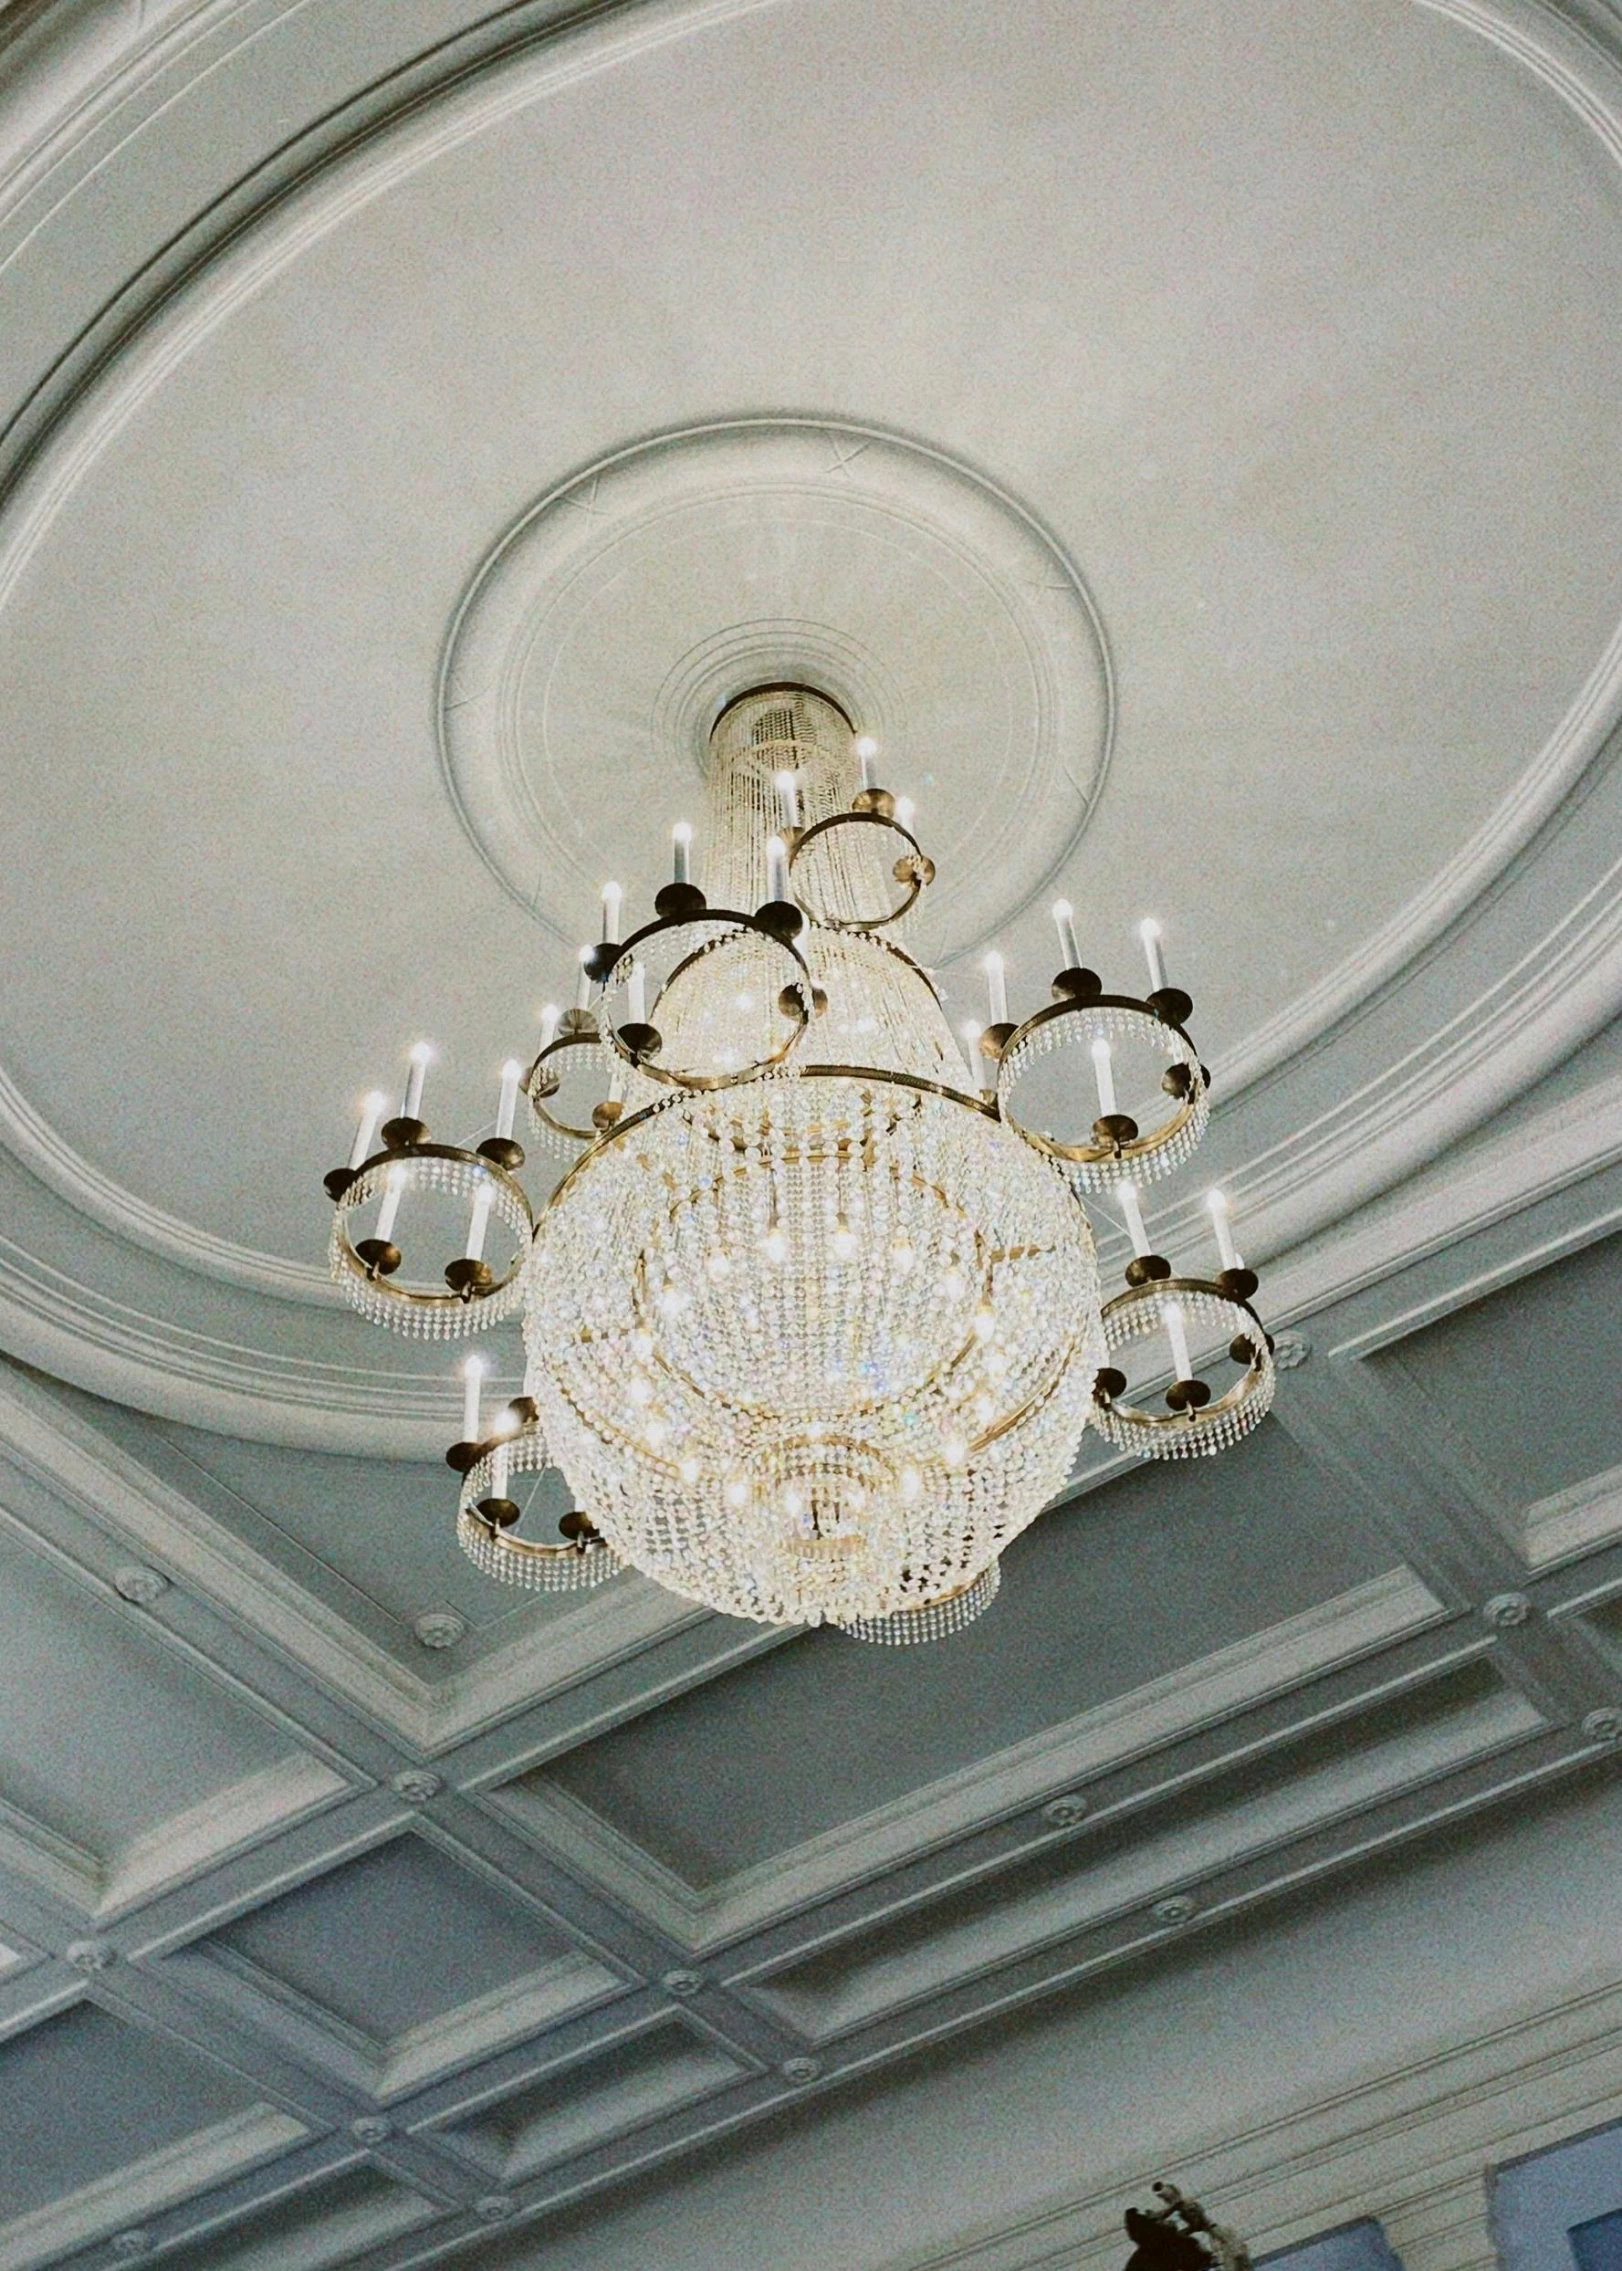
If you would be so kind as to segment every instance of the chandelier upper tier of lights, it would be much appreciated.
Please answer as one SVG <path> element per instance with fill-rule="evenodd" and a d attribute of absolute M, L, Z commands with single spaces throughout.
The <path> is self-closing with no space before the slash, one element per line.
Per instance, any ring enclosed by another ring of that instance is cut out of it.
<path fill-rule="evenodd" d="M 1109 993 L 1080 960 L 1069 906 L 1055 907 L 1062 965 L 1048 1003 L 1020 1024 L 1010 1019 L 1002 960 L 987 956 L 990 1022 L 954 1036 L 931 979 L 903 944 L 909 913 L 935 876 L 906 803 L 876 783 L 874 746 L 826 696 L 773 685 L 730 703 L 712 732 L 702 890 L 691 878 L 691 827 L 674 828 L 674 871 L 644 925 L 624 925 L 618 886 L 604 887 L 602 941 L 582 950 L 574 1007 L 545 1013 L 539 1056 L 505 1067 L 494 1132 L 470 1147 L 434 1143 L 421 1116 L 427 1049 L 414 1049 L 402 1112 L 379 1129 L 385 1100 L 370 1097 L 348 1165 L 331 1173 L 333 1274 L 365 1317 L 412 1335 L 450 1340 L 523 1314 L 526 1392 L 484 1427 L 478 1357 L 466 1363 L 458 1531 L 466 1550 L 491 1576 L 556 1591 L 593 1585 L 629 1566 L 713 1609 L 778 1624 L 832 1623 L 868 1641 L 931 1640 L 971 1622 L 996 1594 L 1000 1552 L 1066 1484 L 1089 1418 L 1115 1446 L 1158 1458 L 1212 1453 L 1254 1429 L 1274 1394 L 1272 1353 L 1219 1196 L 1210 1200 L 1219 1269 L 1184 1278 L 1149 1247 L 1138 1190 L 1187 1162 L 1206 1127 L 1209 1077 L 1186 1030 L 1192 1004 L 1165 980 L 1155 926 L 1143 926 L 1151 986 L 1144 998 Z M 1121 1293 L 1103 1300 L 1086 1203 L 1114 1203 L 1134 1248 Z M 521 1088 L 539 1141 L 566 1164 L 549 1197 L 532 1207 L 513 1126 Z M 525 1535 L 543 1469 L 559 1467 L 576 1502 L 555 1536 Z M 454 1258 L 427 1280 L 406 1273 L 403 1247 Z"/>

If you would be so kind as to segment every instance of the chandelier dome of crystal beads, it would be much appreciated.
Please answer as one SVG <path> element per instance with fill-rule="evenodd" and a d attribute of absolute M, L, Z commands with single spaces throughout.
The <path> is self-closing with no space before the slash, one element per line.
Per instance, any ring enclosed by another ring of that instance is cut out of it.
<path fill-rule="evenodd" d="M 423 1337 L 447 1338 L 523 1310 L 525 1394 L 486 1436 L 474 1378 L 451 1461 L 464 1473 L 458 1535 L 483 1571 L 516 1584 L 573 1591 L 631 1567 L 707 1607 L 771 1623 L 834 1624 L 867 1641 L 941 1638 L 979 1615 L 997 1593 L 1000 1552 L 1066 1484 L 1089 1417 L 1118 1445 L 1153 1456 L 1197 1456 L 1247 1434 L 1272 1398 L 1272 1360 L 1223 1211 L 1214 1220 L 1224 1265 L 1216 1280 L 1177 1277 L 1147 1246 L 1137 1188 L 1184 1161 L 1205 1131 L 1208 1077 L 1187 1034 L 1188 998 L 1166 984 L 1152 936 L 1147 999 L 1110 995 L 1078 964 L 1068 906 L 1056 909 L 1064 962 L 1049 1005 L 1015 1026 L 1000 961 L 990 957 L 992 1023 L 964 1057 L 929 977 L 905 943 L 909 912 L 935 875 L 903 805 L 875 783 L 872 750 L 833 701 L 802 687 L 768 687 L 731 703 L 712 733 L 702 886 L 690 874 L 691 829 L 675 830 L 675 878 L 657 894 L 654 919 L 625 933 L 617 886 L 605 889 L 603 939 L 583 954 L 575 1009 L 552 1022 L 523 1084 L 537 1137 L 567 1164 L 548 1201 L 531 1210 L 512 1124 L 520 1067 L 507 1067 L 495 1134 L 470 1152 L 431 1142 L 421 1117 L 422 1058 L 375 1155 L 379 1100 L 329 1189 L 335 1200 L 333 1271 L 365 1316 Z M 468 1206 L 469 1234 L 438 1289 L 405 1278 L 396 1222 L 404 1196 Z M 1115 1199 L 1135 1249 L 1124 1293 L 1104 1301 L 1083 1193 Z M 518 1486 L 559 1467 L 576 1501 L 559 1540 L 522 1539 Z M 1117 1107 L 1116 1062 L 1136 1049 L 1163 1102 L 1149 1129 Z M 1123 1364 L 1152 1345 L 1173 1358 L 1163 1411 L 1132 1402 Z M 1229 1335 L 1235 1379 L 1214 1401 L 1188 1347 L 1191 1327 L 1203 1346 Z M 1097 1091 L 1098 1116 L 1074 1127 L 1077 1064 Z M 496 1267 L 484 1258 L 492 1222 L 510 1249 Z"/>

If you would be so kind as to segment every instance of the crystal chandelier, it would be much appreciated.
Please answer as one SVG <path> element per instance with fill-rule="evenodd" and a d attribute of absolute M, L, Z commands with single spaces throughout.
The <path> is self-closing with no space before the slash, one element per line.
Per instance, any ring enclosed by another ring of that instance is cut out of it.
<path fill-rule="evenodd" d="M 383 1098 L 370 1098 L 347 1166 L 331 1172 L 333 1277 L 371 1322 L 445 1341 L 522 1316 L 526 1391 L 484 1427 L 476 1356 L 466 1366 L 457 1533 L 488 1575 L 548 1591 L 594 1586 L 627 1566 L 712 1609 L 777 1624 L 832 1624 L 872 1642 L 933 1640 L 967 1624 L 996 1596 L 999 1553 L 1066 1484 L 1089 1419 L 1117 1448 L 1156 1458 L 1219 1451 L 1256 1427 L 1274 1394 L 1271 1348 L 1220 1197 L 1211 1194 L 1216 1273 L 1181 1277 L 1149 1246 L 1139 1191 L 1189 1160 L 1207 1124 L 1209 1077 L 1187 1032 L 1189 997 L 1166 983 L 1156 927 L 1142 926 L 1151 984 L 1143 997 L 1110 994 L 1080 960 L 1070 907 L 1055 907 L 1062 965 L 1046 1005 L 1016 1023 L 1000 957 L 987 956 L 990 1022 L 955 1036 L 929 975 L 905 946 L 910 914 L 935 877 L 907 804 L 876 783 L 874 745 L 831 699 L 801 686 L 771 686 L 738 697 L 711 734 L 703 889 L 692 877 L 692 828 L 673 830 L 674 869 L 646 923 L 626 929 L 618 886 L 605 887 L 601 941 L 582 950 L 573 1008 L 545 1012 L 540 1054 L 505 1068 L 494 1132 L 469 1147 L 434 1142 L 421 1115 L 427 1050 L 414 1049 L 402 1111 L 380 1128 Z M 1134 1249 L 1121 1292 L 1102 1298 L 1088 1204 L 1117 1212 Z M 514 1124 L 519 1094 L 562 1175 L 539 1208 L 525 1194 Z M 577 1502 L 556 1536 L 526 1534 L 541 1472 L 558 1467 Z M 405 1271 L 402 1220 L 415 1250 L 455 1256 L 427 1279 Z"/>

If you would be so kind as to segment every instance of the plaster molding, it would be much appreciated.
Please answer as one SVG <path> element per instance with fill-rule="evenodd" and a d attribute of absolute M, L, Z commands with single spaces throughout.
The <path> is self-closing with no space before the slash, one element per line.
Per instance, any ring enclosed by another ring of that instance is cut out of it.
<path fill-rule="evenodd" d="M 249 208 L 199 219 L 187 253 L 196 278 L 228 237 L 233 247 L 183 301 L 168 301 L 155 274 L 149 301 L 126 311 L 119 348 L 99 358 L 95 382 L 65 369 L 47 407 L 61 461 L 40 459 L 7 505 L 17 564 L 100 447 L 191 345 L 346 211 L 483 126 L 637 50 L 766 4 L 768 0 L 712 0 L 701 8 L 654 5 L 555 28 L 532 8 L 514 12 L 511 43 L 432 107 L 414 80 L 407 121 L 345 156 L 295 136 L 276 179 L 261 182 L 258 227 Z M 1622 944 L 1615 919 L 1556 945 L 1539 983 L 1504 989 L 1466 1013 L 1475 1037 L 1440 1050 L 1420 1048 L 1368 1092 L 1350 1129 L 1282 1147 L 1255 1187 L 1278 1243 L 1366 1196 L 1419 1149 L 1449 1141 L 1581 1035 L 1616 997 Z M 160 1317 L 135 1318 L 86 1288 L 71 1315 L 22 1268 L 0 1270 L 0 1318 L 27 1357 L 139 1405 L 239 1433 L 388 1455 L 428 1449 L 423 1392 L 333 1381 L 308 1368 L 244 1349 L 243 1363 Z M 1560 727 L 1477 837 L 1388 930 L 1238 1053 L 1233 1093 L 1271 1081 L 1284 1057 L 1365 1014 L 1372 992 L 1440 952 L 1444 932 L 1482 899 L 1577 780 L 1622 702 L 1622 633 L 1616 634 Z M 0 1120 L 40 1178 L 124 1236 L 192 1272 L 291 1301 L 336 1299 L 319 1270 L 220 1240 L 136 1199 L 60 1142 L 10 1086 L 0 1090 Z M 1622 124 L 1615 60 L 1582 27 L 1532 0 L 1424 0 L 1540 78 L 1618 163 Z M 374 89 L 354 111 L 373 129 L 390 125 L 390 97 Z M 237 24 L 236 13 L 223 7 L 173 17 L 175 41 L 196 22 Z M 447 79 L 457 70 L 453 41 L 442 59 Z"/>
<path fill-rule="evenodd" d="M 335 2083 L 389 2105 L 619 1992 L 623 1984 L 609 1969 L 581 1951 L 561 1955 L 533 1972 L 383 2041 L 363 2032 L 231 1948 L 204 1941 L 174 1960 L 190 1989 L 215 2003 L 255 2032 L 267 2032 L 297 2059 L 313 2065 Z"/>
<path fill-rule="evenodd" d="M 489 1792 L 491 1803 L 615 1896 L 648 1914 L 673 1937 L 695 1950 L 715 1948 L 920 1853 L 951 1844 L 992 1820 L 1038 1804 L 1045 1792 L 1079 1781 L 1434 1623 L 1446 1612 L 1413 1573 L 1400 1567 L 877 1809 L 785 1851 L 700 1893 L 557 1785 L 537 1789 L 535 1779 Z"/>
<path fill-rule="evenodd" d="M 730 692 L 762 675 L 820 679 L 864 727 L 891 735 L 902 722 L 915 644 L 889 617 L 958 624 L 928 692 L 951 721 L 924 744 L 951 779 L 955 758 L 992 767 L 979 811 L 940 841 L 939 784 L 933 853 L 961 873 L 929 918 L 949 931 L 929 958 L 954 961 L 979 949 L 1051 887 L 1086 829 L 1107 776 L 1116 715 L 1113 672 L 1103 623 L 1079 569 L 1034 512 L 977 466 L 912 437 L 848 417 L 783 414 L 716 419 L 643 439 L 570 474 L 530 507 L 481 561 L 453 618 L 440 663 L 436 710 L 441 771 L 447 794 L 476 851 L 504 889 L 562 944 L 574 940 L 563 909 L 541 905 L 539 880 L 571 879 L 578 901 L 592 903 L 610 847 L 585 840 L 567 790 L 622 744 L 618 733 L 594 747 L 605 670 L 590 638 L 604 639 L 647 709 L 647 747 L 703 769 L 712 719 Z M 702 533 L 723 539 L 737 580 L 716 635 L 688 648 L 676 631 L 658 653 L 615 649 L 619 613 L 637 610 L 640 575 L 670 585 L 669 554 Z"/>
<path fill-rule="evenodd" d="M 177 2145 L 163 2149 L 39 2209 L 0 2226 L 0 2271 L 26 2271 L 72 2249 L 86 2246 L 209 2185 L 219 2183 L 300 2143 L 309 2133 L 303 2123 L 262 2104 L 207 2128 Z"/>
<path fill-rule="evenodd" d="M 0 1375 L 0 1447 L 48 1490 L 65 1497 L 105 1533 L 151 1556 L 255 1639 L 267 1641 L 372 1720 L 423 1752 L 444 1751 L 525 1704 L 534 1704 L 609 1664 L 638 1655 L 705 1614 L 651 1585 L 625 1580 L 588 1596 L 450 1679 L 433 1684 L 409 1672 L 397 1659 L 224 1529 L 187 1497 L 168 1486 L 33 1383 Z"/>
<path fill-rule="evenodd" d="M 354 1790 L 352 1781 L 317 1758 L 298 1753 L 253 1774 L 162 1822 L 148 1834 L 115 1851 L 102 1867 L 95 1913 L 98 1921 L 110 1921 L 261 1842 L 265 1838 L 317 1814 Z"/>
<path fill-rule="evenodd" d="M 1456 2271 L 1497 2262 L 1482 2240 L 1486 2230 L 1485 2162 L 1515 2158 L 1622 2116 L 1622 1982 L 1604 1982 L 1546 2009 L 1519 2012 L 1422 2058 L 1407 2060 L 1321 2100 L 1300 2092 L 1282 2114 L 1252 2127 L 1164 2140 L 1165 2162 L 1093 2173 L 1088 2188 L 1000 2231 L 895 2260 L 889 2271 L 1114 2271 L 1118 2259 L 1120 2202 L 1140 2195 L 1164 2164 L 1198 2172 L 1198 2186 L 1263 2256 L 1373 2213 L 1410 2271 Z"/>
<path fill-rule="evenodd" d="M 1531 1209 L 1622 1162 L 1622 1074 L 1545 1109 L 1519 1126 L 1486 1134 L 1456 1156 L 1434 1163 L 1339 1226 L 1285 1255 L 1268 1273 L 1265 1298 L 1270 1317 L 1296 1319 L 1318 1315 L 1403 1270 Z M 1380 1335 L 1364 1332 L 1334 1341 L 1325 1352 L 1332 1357 L 1368 1354 Z M 1430 1309 L 1403 1318 L 1399 1331 L 1412 1330 L 1433 1313 Z"/>
<path fill-rule="evenodd" d="M 1579 1482 L 1532 1504 L 1520 1515 L 1521 1547 L 1530 1567 L 1540 1571 L 1622 1537 L 1622 1465 Z"/>
<path fill-rule="evenodd" d="M 0 1066 L 0 1138 L 26 1168 L 77 1210 L 114 1234 L 195 1272 L 281 1299 L 343 1307 L 343 1296 L 326 1269 L 251 1249 L 197 1227 L 139 1197 L 69 1145 L 29 1103 L 10 1076 Z M 312 1213 L 312 1225 L 319 1226 L 320 1217 Z"/>

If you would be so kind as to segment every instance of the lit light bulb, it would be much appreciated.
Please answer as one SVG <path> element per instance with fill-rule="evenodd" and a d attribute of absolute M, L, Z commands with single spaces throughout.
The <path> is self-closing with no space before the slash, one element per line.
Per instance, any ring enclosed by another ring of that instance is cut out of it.
<path fill-rule="evenodd" d="M 909 1237 L 904 1231 L 893 1241 L 890 1251 L 892 1265 L 899 1275 L 908 1275 L 916 1264 L 916 1254 Z"/>
<path fill-rule="evenodd" d="M 422 1040 L 413 1045 L 408 1055 L 409 1070 L 402 1108 L 402 1116 L 408 1119 L 418 1119 L 420 1115 L 426 1068 L 434 1055 L 431 1045 Z"/>
<path fill-rule="evenodd" d="M 509 1438 L 518 1432 L 521 1424 L 519 1413 L 509 1404 L 497 1417 L 492 1426 L 492 1435 L 498 1438 Z"/>
<path fill-rule="evenodd" d="M 662 1448 L 669 1438 L 670 1428 L 666 1420 L 657 1416 L 649 1419 L 645 1431 L 646 1439 L 650 1446 L 656 1449 Z"/>
<path fill-rule="evenodd" d="M 366 1096 L 348 1164 L 351 1171 L 357 1170 L 369 1156 L 383 1113 L 387 1107 L 387 1098 L 381 1091 L 373 1091 Z"/>
<path fill-rule="evenodd" d="M 543 1050 L 551 1046 L 556 1037 L 561 1017 L 561 1010 L 558 1005 L 549 1003 L 542 1007 L 540 1014 L 540 1045 Z"/>
<path fill-rule="evenodd" d="M 788 1253 L 788 1240 L 780 1224 L 774 1221 L 768 1229 L 762 1242 L 762 1249 L 768 1260 L 779 1265 L 786 1261 Z"/>
<path fill-rule="evenodd" d="M 738 1478 L 728 1482 L 723 1493 L 726 1504 L 733 1509 L 740 1509 L 748 1503 L 749 1493 L 747 1484 Z"/>
<path fill-rule="evenodd" d="M 948 1271 L 943 1280 L 943 1291 L 953 1300 L 960 1299 L 967 1290 L 967 1283 L 960 1270 L 953 1268 Z"/>
<path fill-rule="evenodd" d="M 896 818 L 900 824 L 909 834 L 913 833 L 913 826 L 916 815 L 916 805 L 911 798 L 903 796 L 896 799 Z"/>
<path fill-rule="evenodd" d="M 691 1486 L 698 1481 L 701 1469 L 697 1458 L 688 1455 L 679 1462 L 678 1473 L 684 1484 Z"/>
<path fill-rule="evenodd" d="M 1160 943 L 1162 935 L 1161 926 L 1152 918 L 1146 918 L 1139 924 L 1139 933 L 1144 949 L 1150 982 L 1150 993 L 1164 989 L 1166 984 L 1165 968 Z"/>
<path fill-rule="evenodd" d="M 628 1384 L 627 1391 L 630 1401 L 638 1407 L 645 1407 L 651 1403 L 654 1393 L 653 1382 L 644 1374 L 633 1374 Z"/>
<path fill-rule="evenodd" d="M 730 1274 L 732 1266 L 730 1258 L 725 1252 L 716 1252 L 708 1256 L 704 1265 L 707 1276 L 714 1282 L 722 1281 Z"/>
<path fill-rule="evenodd" d="M 861 774 L 861 785 L 864 790 L 872 790 L 876 785 L 876 760 L 878 752 L 878 743 L 872 735 L 864 733 L 855 738 L 854 751 L 859 763 Z"/>
<path fill-rule="evenodd" d="M 922 1480 L 919 1470 L 916 1466 L 909 1464 L 902 1468 L 899 1480 L 901 1498 L 909 1503 L 917 1499 L 921 1492 Z"/>
<path fill-rule="evenodd" d="M 859 1242 L 855 1233 L 844 1216 L 839 1216 L 830 1241 L 831 1249 L 836 1258 L 843 1260 L 852 1259 L 858 1251 Z"/>
<path fill-rule="evenodd" d="M 976 1339 L 982 1342 L 990 1341 L 995 1335 L 997 1330 L 997 1319 L 994 1311 L 989 1305 L 982 1305 L 976 1310 L 973 1322 L 973 1329 Z"/>
<path fill-rule="evenodd" d="M 949 1468 L 961 1467 L 966 1461 L 969 1447 L 963 1438 L 954 1436 L 946 1440 L 942 1446 L 942 1459 Z"/>
<path fill-rule="evenodd" d="M 694 832 L 691 824 L 685 821 L 677 821 L 672 830 L 673 860 L 673 881 L 680 886 L 690 884 L 690 853 Z"/>
<path fill-rule="evenodd" d="M 646 1363 L 653 1357 L 655 1345 L 652 1335 L 643 1328 L 637 1328 L 630 1337 L 630 1343 L 633 1355 L 642 1362 Z"/>
<path fill-rule="evenodd" d="M 464 1384 L 462 1440 L 467 1443 L 479 1441 L 481 1384 L 488 1370 L 487 1360 L 479 1353 L 467 1356 L 461 1368 Z"/>

